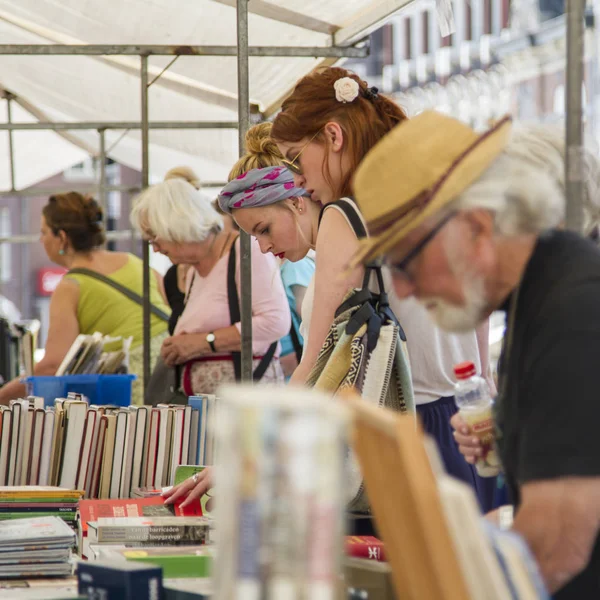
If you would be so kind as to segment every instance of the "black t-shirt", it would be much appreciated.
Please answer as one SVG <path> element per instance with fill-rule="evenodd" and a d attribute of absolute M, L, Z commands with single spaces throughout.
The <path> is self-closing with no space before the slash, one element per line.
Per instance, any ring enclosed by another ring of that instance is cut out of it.
<path fill-rule="evenodd" d="M 517 506 L 520 500 L 519 487 L 526 482 L 570 476 L 600 476 L 600 251 L 590 242 L 571 232 L 550 230 L 540 237 L 525 271 L 519 291 L 511 349 L 505 348 L 500 367 L 500 387 L 503 392 L 496 402 L 499 450 L 503 461 L 510 493 Z M 555 600 L 581 600 L 600 598 L 600 536 L 587 569 L 554 596 Z M 504 309 L 511 306 L 510 298 Z"/>
<path fill-rule="evenodd" d="M 168 328 L 169 334 L 173 335 L 176 324 L 184 309 L 185 305 L 185 294 L 181 292 L 178 286 L 178 278 L 177 269 L 178 265 L 172 265 L 166 273 L 163 279 L 163 283 L 167 300 L 171 310 L 171 314 L 169 319 Z"/>

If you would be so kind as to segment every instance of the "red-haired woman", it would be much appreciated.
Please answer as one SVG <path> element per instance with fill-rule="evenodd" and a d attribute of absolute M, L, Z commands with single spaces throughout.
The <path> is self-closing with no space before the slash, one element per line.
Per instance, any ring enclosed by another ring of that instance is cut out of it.
<path fill-rule="evenodd" d="M 316 242 L 316 272 L 312 283 L 307 290 L 302 309 L 303 318 L 304 352 L 301 363 L 292 376 L 292 382 L 304 383 L 315 364 L 323 343 L 334 320 L 334 313 L 350 289 L 360 287 L 364 274 L 363 267 L 358 267 L 343 280 L 340 276 L 346 269 L 348 258 L 358 249 L 358 240 L 351 222 L 335 202 L 342 197 L 348 200 L 361 221 L 362 217 L 351 199 L 351 180 L 357 166 L 370 149 L 394 127 L 401 124 L 407 117 L 400 107 L 354 74 L 342 68 L 330 67 L 315 71 L 301 79 L 274 122 L 271 134 L 285 158 L 285 163 L 293 173 L 296 187 L 305 189 L 312 199 L 324 205 Z M 453 397 L 453 365 L 464 360 L 473 360 L 487 376 L 489 372 L 487 330 L 458 337 L 443 333 L 432 324 L 423 308 L 416 304 L 398 303 L 393 307 L 406 332 L 411 360 L 413 384 L 417 409 L 426 430 L 436 438 L 448 472 L 475 486 L 484 511 L 493 507 L 494 479 L 484 483 L 458 452 L 449 421 L 456 410 Z"/>

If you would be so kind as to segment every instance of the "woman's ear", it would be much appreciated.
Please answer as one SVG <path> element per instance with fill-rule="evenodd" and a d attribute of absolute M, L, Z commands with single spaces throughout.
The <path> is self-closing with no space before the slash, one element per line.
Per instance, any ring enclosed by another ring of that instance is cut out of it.
<path fill-rule="evenodd" d="M 63 230 L 59 230 L 57 236 L 58 238 L 59 236 L 60 242 L 62 247 L 65 248 L 68 246 L 68 237 L 65 231 Z"/>
<path fill-rule="evenodd" d="M 331 121 L 326 124 L 324 128 L 325 135 L 329 143 L 330 148 L 335 152 L 339 152 L 343 149 L 344 139 L 344 134 L 342 129 L 340 125 L 335 121 Z"/>

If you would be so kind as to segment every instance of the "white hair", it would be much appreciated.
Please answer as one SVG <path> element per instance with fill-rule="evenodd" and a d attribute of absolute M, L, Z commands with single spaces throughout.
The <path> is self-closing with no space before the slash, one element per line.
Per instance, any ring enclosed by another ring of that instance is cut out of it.
<path fill-rule="evenodd" d="M 560 225 L 565 219 L 565 176 L 564 171 L 565 143 L 564 128 L 553 125 L 516 125 L 512 138 L 502 154 L 478 180 L 457 198 L 453 205 L 456 209 L 484 208 L 494 212 L 497 230 L 503 235 L 512 236 L 527 233 L 538 233 L 545 229 Z M 584 232 L 589 233 L 600 220 L 600 159 L 590 146 L 583 149 L 584 192 L 583 196 Z"/>
<path fill-rule="evenodd" d="M 139 230 L 148 230 L 159 239 L 180 243 L 185 242 L 200 242 L 205 240 L 211 232 L 223 230 L 223 219 L 212 206 L 210 200 L 197 190 L 190 183 L 176 177 L 150 187 L 139 195 L 135 200 L 130 216 L 131 224 Z"/>

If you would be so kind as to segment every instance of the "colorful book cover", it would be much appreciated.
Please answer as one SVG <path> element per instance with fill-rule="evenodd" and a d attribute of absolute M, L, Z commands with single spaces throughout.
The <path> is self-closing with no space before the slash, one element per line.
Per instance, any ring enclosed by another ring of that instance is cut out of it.
<path fill-rule="evenodd" d="M 382 541 L 372 536 L 346 536 L 345 543 L 346 555 L 358 558 L 364 558 L 384 562 L 386 561 L 385 554 L 384 545 Z"/>
<path fill-rule="evenodd" d="M 164 500 L 160 495 L 144 498 L 120 499 L 98 499 L 82 500 L 79 507 L 83 534 L 85 536 L 88 528 L 87 523 L 91 521 L 97 521 L 100 517 L 113 518 L 119 518 L 163 516 L 167 517 L 180 516 L 203 516 L 196 513 L 199 506 L 192 505 L 188 507 L 180 508 L 180 503 L 165 505 Z"/>
<path fill-rule="evenodd" d="M 187 578 L 210 577 L 215 548 L 208 546 L 150 547 L 120 548 L 98 546 L 99 560 L 110 559 L 122 559 L 156 565 L 163 568 L 163 578 Z"/>
<path fill-rule="evenodd" d="M 149 545 L 160 544 L 180 545 L 191 544 L 203 544 L 208 541 L 210 532 L 211 520 L 204 517 L 141 517 L 137 518 L 99 518 L 97 522 L 88 522 L 88 536 L 91 544 L 95 541 L 102 544 L 132 544 L 144 546 L 145 542 Z"/>

